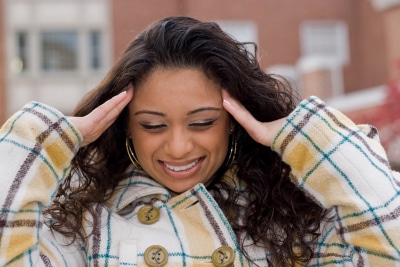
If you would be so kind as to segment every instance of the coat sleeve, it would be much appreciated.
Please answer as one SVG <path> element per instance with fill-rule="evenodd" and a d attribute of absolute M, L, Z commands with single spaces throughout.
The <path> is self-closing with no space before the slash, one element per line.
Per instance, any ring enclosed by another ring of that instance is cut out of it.
<path fill-rule="evenodd" d="M 82 266 L 68 261 L 72 260 L 76 263 L 81 263 L 83 259 L 81 250 L 69 248 L 67 253 L 74 251 L 75 257 L 64 257 L 66 250 L 64 245 L 58 245 L 62 238 L 52 235 L 44 224 L 43 210 L 50 205 L 59 185 L 69 173 L 71 160 L 79 146 L 81 139 L 81 135 L 66 119 L 60 112 L 40 103 L 32 102 L 25 106 L 5 123 L 0 130 L 0 179 L 1 183 L 0 190 L 0 266 Z"/>
<path fill-rule="evenodd" d="M 322 206 L 333 211 L 333 222 L 328 225 L 316 246 L 316 266 L 328 265 L 347 266 L 399 266 L 400 259 L 400 174 L 391 170 L 384 150 L 379 142 L 376 129 L 369 126 L 357 126 L 343 114 L 329 107 L 319 99 L 315 97 L 310 97 L 300 103 L 298 107 L 288 117 L 285 124 L 274 140 L 272 147 L 292 169 L 293 181 Z"/>

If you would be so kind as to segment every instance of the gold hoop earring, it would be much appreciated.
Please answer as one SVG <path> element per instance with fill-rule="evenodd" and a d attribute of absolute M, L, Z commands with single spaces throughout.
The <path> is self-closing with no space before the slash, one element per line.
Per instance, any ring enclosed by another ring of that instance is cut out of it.
<path fill-rule="evenodd" d="M 131 146 L 130 138 L 127 137 L 126 140 L 126 147 L 127 153 L 131 162 L 132 162 L 133 166 L 138 169 L 142 169 L 142 168 L 135 154 L 134 150 Z"/>
<path fill-rule="evenodd" d="M 235 160 L 237 148 L 237 143 L 236 136 L 232 133 L 230 136 L 230 145 L 229 154 L 226 159 L 225 162 L 224 167 L 228 169 L 232 166 Z"/>

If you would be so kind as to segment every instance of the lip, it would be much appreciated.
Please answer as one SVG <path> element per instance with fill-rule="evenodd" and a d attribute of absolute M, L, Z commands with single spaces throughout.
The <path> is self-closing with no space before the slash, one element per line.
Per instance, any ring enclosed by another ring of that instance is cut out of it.
<path fill-rule="evenodd" d="M 199 158 L 194 160 L 183 162 L 178 163 L 174 162 L 175 163 L 169 162 L 159 161 L 160 164 L 163 170 L 167 175 L 176 179 L 181 179 L 188 178 L 192 176 L 199 171 L 203 162 L 205 158 L 206 157 L 201 157 Z M 186 166 L 192 164 L 190 163 L 195 163 L 194 165 L 186 169 L 182 170 L 175 170 L 175 171 L 170 168 L 168 168 L 166 164 L 170 166 L 180 167 Z"/>

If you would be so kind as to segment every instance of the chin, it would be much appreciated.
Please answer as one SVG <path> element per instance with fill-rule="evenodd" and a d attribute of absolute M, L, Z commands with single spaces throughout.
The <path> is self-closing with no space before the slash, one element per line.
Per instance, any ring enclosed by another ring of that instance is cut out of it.
<path fill-rule="evenodd" d="M 184 187 L 180 186 L 182 187 L 168 187 L 168 189 L 173 197 L 174 196 L 175 196 L 186 192 L 196 186 L 199 183 L 197 183 L 193 185 L 189 185 Z"/>

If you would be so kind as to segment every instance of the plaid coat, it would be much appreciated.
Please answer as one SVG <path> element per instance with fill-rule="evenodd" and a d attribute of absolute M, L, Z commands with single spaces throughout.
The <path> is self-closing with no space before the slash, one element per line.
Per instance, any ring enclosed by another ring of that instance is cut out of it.
<path fill-rule="evenodd" d="M 52 235 L 44 223 L 42 210 L 50 205 L 58 186 L 69 172 L 71 161 L 81 142 L 81 135 L 60 112 L 42 104 L 33 102 L 11 117 L 0 130 L 0 205 L 0 266 L 144 266 L 145 249 L 155 245 L 161 245 L 166 249 L 168 256 L 167 266 L 212 266 L 211 254 L 220 246 L 230 246 L 235 255 L 233 266 L 251 266 L 240 251 L 236 237 L 224 215 L 206 188 L 200 184 L 188 191 L 175 197 L 171 198 L 167 190 L 141 172 L 131 169 L 129 178 L 121 182 L 113 196 L 107 204 L 94 206 L 100 217 L 101 228 L 96 230 L 86 244 L 78 242 L 66 246 L 67 240 L 59 234 Z M 293 181 L 323 206 L 332 210 L 334 220 L 321 227 L 321 236 L 315 245 L 315 254 L 308 266 L 400 266 L 400 213 L 399 174 L 391 170 L 384 151 L 379 143 L 376 130 L 368 126 L 356 126 L 341 113 L 328 107 L 317 98 L 312 97 L 303 101 L 287 119 L 285 124 L 275 138 L 272 148 L 292 167 Z M 159 209 L 160 217 L 155 224 L 143 224 L 138 219 L 138 211 L 144 204 L 150 204 Z M 246 250 L 258 266 L 268 266 L 269 252 L 250 245 Z"/>

